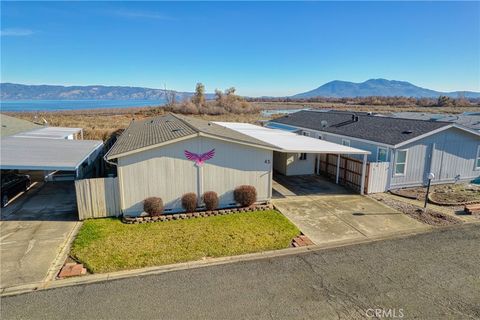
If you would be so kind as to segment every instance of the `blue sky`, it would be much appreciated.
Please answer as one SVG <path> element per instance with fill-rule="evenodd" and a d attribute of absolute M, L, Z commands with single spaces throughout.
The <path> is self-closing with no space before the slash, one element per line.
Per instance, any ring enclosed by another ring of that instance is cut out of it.
<path fill-rule="evenodd" d="M 370 78 L 383 78 L 409 81 L 417 85 L 438 90 L 480 90 L 480 2 L 474 2 L 188 2 L 7 2 L 1 1 L 1 81 L 31 84 L 85 85 L 92 84 L 140 86 L 163 88 L 164 84 L 170 89 L 191 92 L 197 82 L 203 82 L 210 93 L 215 89 L 235 86 L 240 94 L 253 96 L 270 95 L 287 95 L 310 90 L 332 80 L 364 81 Z"/>

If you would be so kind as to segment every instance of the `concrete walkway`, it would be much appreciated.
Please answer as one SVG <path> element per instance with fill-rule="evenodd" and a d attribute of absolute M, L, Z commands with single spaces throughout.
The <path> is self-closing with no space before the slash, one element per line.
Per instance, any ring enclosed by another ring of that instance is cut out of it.
<path fill-rule="evenodd" d="M 424 231 L 429 227 L 368 197 L 353 194 L 349 195 L 298 196 L 272 200 L 274 206 L 292 221 L 306 235 L 317 244 L 327 243 L 340 241 L 357 240 L 368 238 L 379 238 L 394 234 Z"/>
<path fill-rule="evenodd" d="M 0 275 L 0 287 L 3 288 L 27 284 L 42 281 L 52 272 L 52 268 L 56 265 L 59 255 L 69 242 L 76 226 L 81 222 L 76 221 L 76 210 L 75 193 L 72 183 L 38 183 L 33 188 L 10 204 L 7 208 L 2 209 L 0 225 L 0 264 L 1 268 Z"/>

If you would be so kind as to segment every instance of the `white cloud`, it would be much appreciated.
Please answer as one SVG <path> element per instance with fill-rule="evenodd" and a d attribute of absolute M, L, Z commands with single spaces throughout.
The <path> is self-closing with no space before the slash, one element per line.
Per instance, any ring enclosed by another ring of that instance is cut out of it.
<path fill-rule="evenodd" d="M 34 34 L 34 31 L 30 30 L 31 29 L 15 28 L 5 28 L 7 29 L 2 29 L 0 32 L 0 36 L 28 36 Z"/>

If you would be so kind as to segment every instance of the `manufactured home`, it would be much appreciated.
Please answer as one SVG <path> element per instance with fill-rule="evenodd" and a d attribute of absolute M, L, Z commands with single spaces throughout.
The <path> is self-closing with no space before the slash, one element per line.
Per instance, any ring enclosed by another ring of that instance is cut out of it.
<path fill-rule="evenodd" d="M 279 130 L 265 128 L 255 125 L 239 123 L 218 123 L 172 114 L 132 121 L 104 158 L 117 166 L 120 211 L 126 215 L 139 215 L 143 210 L 143 201 L 148 197 L 154 196 L 163 198 L 166 213 L 182 211 L 181 198 L 183 194 L 193 192 L 199 197 L 206 191 L 215 191 L 219 196 L 220 207 L 236 206 L 233 195 L 234 189 L 241 185 L 252 185 L 257 189 L 257 201 L 266 203 L 272 196 L 273 152 L 289 154 L 326 153 L 368 155 L 366 151 L 305 137 Z"/>
<path fill-rule="evenodd" d="M 395 118 L 364 113 L 341 112 L 331 111 L 300 111 L 271 121 L 266 124 L 267 127 L 285 130 L 310 137 L 370 151 L 368 158 L 369 163 L 381 163 L 386 171 L 385 178 L 378 192 L 402 187 L 421 186 L 427 183 L 429 173 L 434 173 L 435 177 L 433 183 L 448 183 L 460 181 L 468 181 L 480 176 L 480 132 L 449 122 L 431 121 Z M 315 170 L 314 166 L 310 164 L 309 173 L 313 174 Z"/>

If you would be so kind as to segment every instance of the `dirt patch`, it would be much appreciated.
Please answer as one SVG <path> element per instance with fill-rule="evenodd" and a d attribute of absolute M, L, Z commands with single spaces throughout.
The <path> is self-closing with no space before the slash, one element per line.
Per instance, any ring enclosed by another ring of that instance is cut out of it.
<path fill-rule="evenodd" d="M 434 203 L 442 205 L 461 205 L 463 204 L 480 202 L 480 186 L 472 184 L 445 184 L 443 185 L 439 185 L 431 186 L 429 200 Z M 426 187 L 416 187 L 412 188 L 406 188 L 393 190 L 389 191 L 393 194 L 407 198 L 421 200 L 425 199 L 426 191 Z"/>
<path fill-rule="evenodd" d="M 458 224 L 462 223 L 462 221 L 452 216 L 436 211 L 429 209 L 425 211 L 421 207 L 414 205 L 401 201 L 383 197 L 380 195 L 372 195 L 371 197 L 376 200 L 380 201 L 393 208 L 421 222 L 434 226 L 445 226 Z"/>

